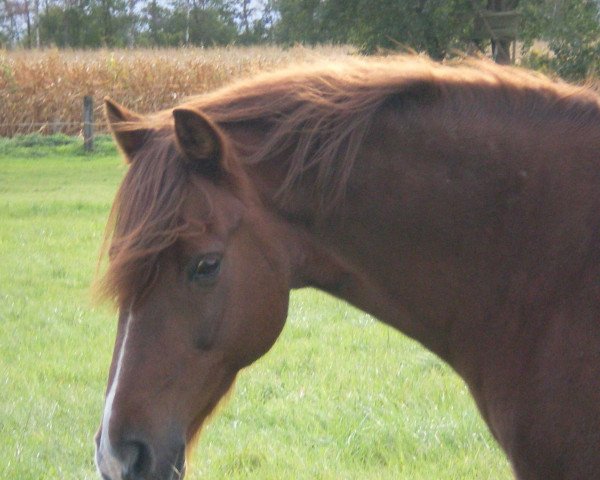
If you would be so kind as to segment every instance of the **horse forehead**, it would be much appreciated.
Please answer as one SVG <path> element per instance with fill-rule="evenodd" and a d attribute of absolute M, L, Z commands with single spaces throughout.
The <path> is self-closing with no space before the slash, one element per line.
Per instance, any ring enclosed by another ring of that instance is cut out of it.
<path fill-rule="evenodd" d="M 246 210 L 246 207 L 242 201 L 228 189 L 203 179 L 200 178 L 191 180 L 191 187 L 183 211 L 184 220 L 193 223 L 202 222 L 210 229 L 220 231 L 225 233 L 235 228 L 239 225 Z"/>

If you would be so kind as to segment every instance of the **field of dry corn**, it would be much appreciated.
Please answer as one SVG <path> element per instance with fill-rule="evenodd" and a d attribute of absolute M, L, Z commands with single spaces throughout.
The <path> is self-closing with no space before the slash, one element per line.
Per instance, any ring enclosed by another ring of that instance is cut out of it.
<path fill-rule="evenodd" d="M 83 97 L 90 94 L 94 100 L 94 118 L 99 132 L 105 130 L 101 99 L 108 94 L 116 100 L 141 112 L 148 112 L 173 106 L 186 97 L 216 88 L 234 79 L 297 62 L 306 62 L 314 59 L 335 58 L 351 54 L 348 47 L 320 47 L 316 49 L 297 47 L 286 49 L 275 47 L 229 47 L 208 49 L 196 48 L 153 50 L 111 50 L 79 51 L 54 49 L 38 51 L 0 51 L 0 136 L 11 136 L 33 132 L 79 134 L 82 128 L 83 116 Z"/>
<path fill-rule="evenodd" d="M 106 131 L 101 99 L 107 95 L 119 102 L 142 113 L 175 106 L 189 96 L 199 94 L 219 87 L 235 79 L 296 63 L 338 58 L 355 54 L 352 47 L 321 46 L 314 48 L 298 46 L 291 48 L 271 46 L 245 47 L 111 50 L 93 50 L 85 51 L 52 49 L 7 51 L 0 49 L 0 138 L 29 133 L 63 133 L 71 135 L 81 134 L 83 126 L 83 96 L 93 96 L 95 132 Z M 593 78 L 585 82 L 600 93 L 600 80 Z"/>

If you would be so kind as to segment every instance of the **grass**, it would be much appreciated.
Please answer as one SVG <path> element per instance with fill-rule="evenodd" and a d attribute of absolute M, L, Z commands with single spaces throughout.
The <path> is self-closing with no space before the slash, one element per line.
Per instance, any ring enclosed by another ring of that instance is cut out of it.
<path fill-rule="evenodd" d="M 347 305 L 310 289 L 293 293 L 287 326 L 274 348 L 260 361 L 240 374 L 233 396 L 205 430 L 191 460 L 189 479 L 511 479 L 508 464 L 485 428 L 463 383 L 450 369 L 416 343 Z M 32 137 L 0 141 L 0 401 L 0 479 L 95 479 L 92 438 L 99 422 L 115 330 L 115 316 L 108 308 L 91 306 L 89 288 L 111 200 L 124 169 L 108 139 L 99 139 L 99 151 L 92 156 L 81 153 L 80 140 L 63 137 Z"/>

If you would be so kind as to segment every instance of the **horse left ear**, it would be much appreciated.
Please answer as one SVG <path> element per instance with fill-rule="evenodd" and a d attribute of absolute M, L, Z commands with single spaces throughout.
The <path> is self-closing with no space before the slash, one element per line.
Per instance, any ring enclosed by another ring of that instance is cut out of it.
<path fill-rule="evenodd" d="M 175 131 L 178 147 L 183 155 L 193 164 L 195 170 L 204 175 L 213 178 L 218 177 L 225 173 L 223 162 L 223 139 L 218 127 L 200 112 L 192 108 L 182 108 L 173 109 Z"/>
<path fill-rule="evenodd" d="M 135 155 L 141 148 L 146 140 L 150 132 L 148 128 L 143 127 L 143 117 L 129 110 L 113 101 L 108 97 L 104 97 L 105 114 L 111 131 L 120 149 L 125 153 L 127 161 L 131 162 Z"/>

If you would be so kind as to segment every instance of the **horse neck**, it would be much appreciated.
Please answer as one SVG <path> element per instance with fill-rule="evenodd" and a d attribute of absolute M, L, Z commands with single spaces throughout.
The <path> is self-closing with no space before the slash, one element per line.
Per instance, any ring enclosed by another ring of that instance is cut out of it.
<path fill-rule="evenodd" d="M 343 202 L 323 219 L 320 201 L 312 196 L 310 175 L 298 183 L 290 200 L 283 207 L 275 197 L 286 170 L 285 158 L 248 169 L 253 182 L 279 218 L 283 219 L 296 234 L 297 243 L 290 250 L 302 251 L 302 262 L 298 269 L 298 284 L 316 286 L 346 300 L 414 338 L 462 371 L 465 356 L 499 347 L 499 337 L 511 343 L 511 332 L 520 330 L 521 311 L 532 311 L 553 296 L 558 288 L 564 288 L 565 275 L 573 280 L 567 287 L 577 289 L 577 278 L 585 269 L 594 245 L 598 246 L 599 222 L 589 225 L 600 207 L 598 186 L 600 131 L 594 137 L 566 139 L 560 123 L 552 124 L 544 131 L 537 131 L 514 118 L 511 125 L 484 121 L 475 126 L 458 117 L 449 122 L 434 113 L 419 124 L 400 125 L 397 112 L 382 110 L 374 120 L 349 177 Z"/>

